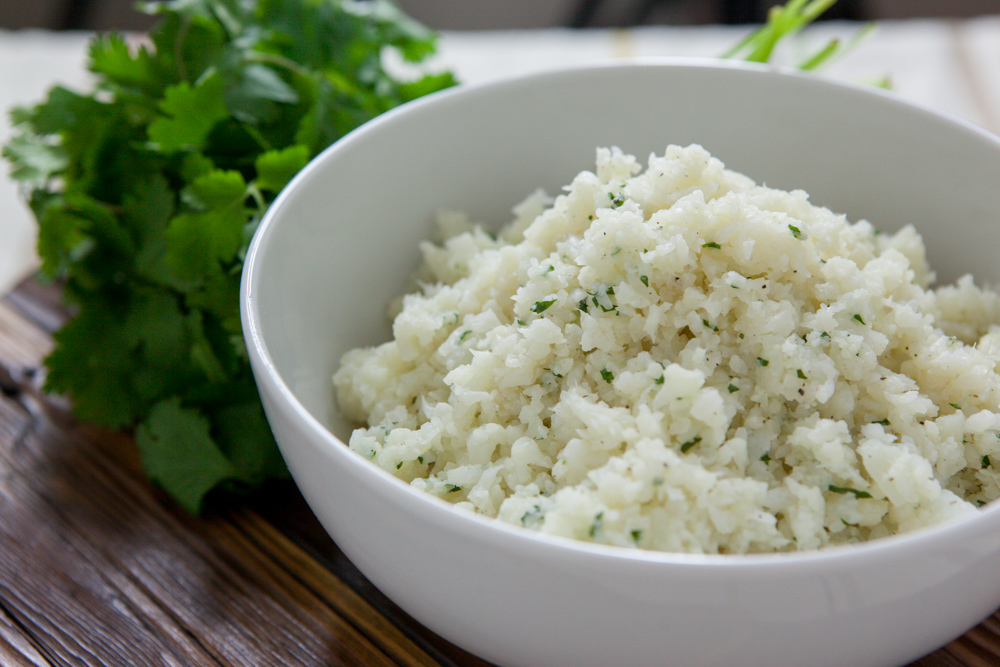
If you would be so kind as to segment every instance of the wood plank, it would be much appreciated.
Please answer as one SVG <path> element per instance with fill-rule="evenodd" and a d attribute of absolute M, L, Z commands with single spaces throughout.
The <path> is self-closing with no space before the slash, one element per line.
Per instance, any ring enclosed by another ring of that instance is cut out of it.
<path fill-rule="evenodd" d="M 10 667 L 52 667 L 52 663 L 43 657 L 31 639 L 4 610 L 0 608 L 0 664 Z"/>
<path fill-rule="evenodd" d="M 226 522 L 219 522 L 220 527 L 231 532 L 235 541 L 245 541 L 265 551 L 269 558 L 261 563 L 272 568 L 271 575 L 282 582 L 282 587 L 303 596 L 314 596 L 324 604 L 322 611 L 333 610 L 352 621 L 359 629 L 402 667 L 434 667 L 439 664 L 417 646 L 353 590 L 320 565 L 279 531 L 254 513 L 236 506 L 228 515 Z"/>
<path fill-rule="evenodd" d="M 1000 662 L 1000 637 L 991 626 L 995 626 L 997 617 L 995 615 L 945 647 L 941 651 L 957 659 L 962 666 L 969 667 L 996 667 Z"/>
<path fill-rule="evenodd" d="M 75 590 L 81 585 L 109 598 L 103 605 L 126 609 L 134 624 L 141 623 L 142 643 L 165 653 L 180 652 L 179 664 L 260 665 L 278 660 L 280 664 L 392 665 L 391 661 L 341 617 L 330 614 L 321 620 L 247 565 L 262 556 L 258 553 L 231 554 L 215 535 L 192 531 L 159 494 L 137 482 L 130 489 L 86 448 L 86 441 L 66 436 L 50 422 L 39 420 L 27 435 L 12 461 L 0 442 L 0 453 L 16 471 L 18 505 L 0 513 L 24 518 L 66 542 L 53 544 L 47 551 L 55 556 L 31 577 L 43 580 L 45 571 L 61 572 L 69 579 L 63 583 L 74 590 L 74 600 L 46 600 L 46 591 L 23 584 L 22 608 L 39 599 L 47 602 L 43 613 L 28 614 L 28 621 L 53 636 L 54 630 L 44 622 L 72 607 L 73 617 L 60 617 L 60 627 L 79 627 L 81 611 L 72 603 L 87 592 Z M 135 640 L 136 629 L 117 624 L 95 633 L 102 645 L 85 647 L 96 653 L 120 637 Z M 129 656 L 130 641 L 96 663 L 157 664 L 147 656 Z M 25 498 L 33 498 L 42 508 L 27 515 Z M 84 571 L 63 562 L 68 552 L 74 561 L 88 563 Z M 63 641 L 80 641 L 75 632 Z M 96 599 L 86 606 L 101 607 Z"/>
<path fill-rule="evenodd" d="M 405 635 L 444 667 L 488 667 L 492 664 L 484 661 L 431 632 L 397 606 L 369 582 L 332 541 L 293 484 L 278 483 L 247 501 L 255 514 L 260 515 L 264 523 L 274 527 L 311 558 L 320 568 L 347 585 Z"/>
<path fill-rule="evenodd" d="M 36 380 L 26 371 L 46 348 L 45 337 L 5 306 L 0 315 L 0 362 L 9 383 L 0 399 L 0 606 L 10 614 L 12 623 L 58 665 L 134 664 L 139 665 L 396 665 L 349 622 L 315 598 L 310 602 L 292 596 L 266 574 L 268 568 L 250 566 L 270 557 L 247 541 L 236 545 L 224 539 L 218 523 L 186 516 L 137 473 L 134 457 L 118 463 L 101 448 L 123 444 L 127 438 L 76 426 L 38 392 Z M 36 659 L 8 640 L 3 650 L 20 654 L 20 663 Z"/>
<path fill-rule="evenodd" d="M 48 483 L 42 478 L 32 479 L 23 468 L 24 443 L 31 433 L 32 416 L 7 399 L 0 400 L 0 422 L 5 426 L 0 436 L 0 601 L 11 618 L 53 662 L 64 665 L 149 664 L 176 664 L 209 665 L 215 663 L 190 646 L 176 646 L 155 628 L 156 622 L 142 613 L 143 609 L 155 608 L 151 600 L 128 595 L 108 579 L 108 566 L 79 547 L 84 546 L 65 520 L 65 510 L 39 493 L 32 482 Z"/>

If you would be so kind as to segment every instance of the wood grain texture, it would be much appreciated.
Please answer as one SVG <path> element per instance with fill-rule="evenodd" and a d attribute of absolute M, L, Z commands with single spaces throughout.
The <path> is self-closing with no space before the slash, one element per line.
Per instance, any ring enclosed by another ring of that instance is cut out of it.
<path fill-rule="evenodd" d="M 44 358 L 52 346 L 51 335 L 66 318 L 56 290 L 28 282 L 0 303 L 0 665 L 16 667 L 52 667 L 94 665 L 235 666 L 248 665 L 416 667 L 490 667 L 427 630 L 377 591 L 332 543 L 291 483 L 274 485 L 256 496 L 218 498 L 207 517 L 188 515 L 143 477 L 132 437 L 74 423 L 65 400 L 43 394 Z M 995 667 L 1000 664 L 1000 615 L 994 615 L 959 639 L 914 663 L 912 667 Z"/>
<path fill-rule="evenodd" d="M 39 362 L 52 344 L 47 335 L 8 303 L 0 304 L 0 549 L 0 660 L 7 665 L 432 665 L 436 663 L 357 596 L 333 606 L 329 598 L 351 591 L 312 590 L 292 573 L 310 560 L 277 531 L 257 532 L 254 540 L 221 512 L 203 520 L 184 514 L 141 476 L 130 438 L 74 424 L 61 404 L 38 391 L 43 377 Z M 255 518 L 243 510 L 238 519 L 252 527 Z M 278 539 L 280 544 L 266 545 L 268 539 Z"/>

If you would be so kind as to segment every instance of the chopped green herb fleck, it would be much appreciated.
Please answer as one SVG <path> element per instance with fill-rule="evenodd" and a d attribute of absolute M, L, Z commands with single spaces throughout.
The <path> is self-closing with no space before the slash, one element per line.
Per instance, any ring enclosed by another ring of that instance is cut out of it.
<path fill-rule="evenodd" d="M 418 456 L 417 459 L 419 463 L 423 464 L 424 462 L 423 456 Z"/>
<path fill-rule="evenodd" d="M 611 256 L 615 256 L 621 252 L 622 248 L 621 246 L 617 246 L 611 251 Z"/>
<path fill-rule="evenodd" d="M 871 494 L 866 491 L 855 489 L 848 487 L 840 487 L 832 484 L 827 488 L 832 492 L 842 494 L 850 493 L 855 495 L 856 498 L 872 498 Z"/>
<path fill-rule="evenodd" d="M 454 493 L 462 490 L 462 487 L 460 486 L 449 483 L 445 484 L 448 493 Z"/>
<path fill-rule="evenodd" d="M 527 526 L 531 524 L 534 524 L 540 521 L 544 515 L 544 513 L 540 506 L 536 504 L 533 508 L 527 511 L 523 514 L 521 519 L 522 525 Z"/>
<path fill-rule="evenodd" d="M 987 455 L 982 456 L 981 465 L 982 468 L 986 468 L 991 466 L 991 462 L 989 456 Z"/>
<path fill-rule="evenodd" d="M 403 464 L 403 462 L 401 461 L 396 464 L 396 468 L 397 470 L 401 468 Z"/>
<path fill-rule="evenodd" d="M 665 380 L 664 374 L 663 376 L 662 373 L 659 377 L 654 380 L 655 384 L 660 385 L 664 384 Z"/>
<path fill-rule="evenodd" d="M 641 275 L 639 279 L 644 285 L 644 286 L 648 287 L 649 286 L 648 277 L 645 275 Z"/>
<path fill-rule="evenodd" d="M 554 265 L 550 264 L 546 269 L 544 273 L 546 274 L 550 272 L 554 271 Z"/>
<path fill-rule="evenodd" d="M 525 326 L 527 324 L 524 320 L 518 319 L 517 318 L 516 323 L 521 326 Z"/>
<path fill-rule="evenodd" d="M 601 530 L 603 522 L 603 511 L 595 515 L 594 521 L 592 523 L 589 530 L 589 535 L 592 539 L 596 534 L 597 532 Z"/>
<path fill-rule="evenodd" d="M 802 369 L 797 369 L 797 377 L 800 379 L 806 380 L 807 378 Z"/>
<path fill-rule="evenodd" d="M 711 241 L 713 242 L 707 242 L 702 245 L 702 249 L 703 248 L 721 249 L 721 247 L 717 242 Z"/>
<path fill-rule="evenodd" d="M 533 304 L 530 309 L 533 313 L 539 314 L 543 312 L 556 302 L 556 298 L 551 300 L 538 301 Z"/>
<path fill-rule="evenodd" d="M 768 366 L 769 364 L 769 360 L 758 357 L 756 360 L 758 365 L 764 367 Z"/>
<path fill-rule="evenodd" d="M 864 325 L 865 321 L 864 320 L 860 314 L 854 314 L 852 318 L 856 320 L 859 322 Z"/>
<path fill-rule="evenodd" d="M 821 332 L 820 337 L 825 339 L 829 342 L 831 340 L 831 336 L 826 331 L 822 331 L 824 332 Z"/>
<path fill-rule="evenodd" d="M 890 424 L 889 420 L 886 418 L 882 418 L 884 419 L 873 421 L 872 423 L 880 424 L 884 426 L 889 426 Z"/>
<path fill-rule="evenodd" d="M 760 457 L 760 461 L 764 462 L 766 464 L 770 462 L 772 458 L 768 455 L 770 454 L 766 452 Z"/>
<path fill-rule="evenodd" d="M 652 480 L 652 485 L 655 487 L 661 486 L 663 484 L 664 480 L 662 476 L 655 476 Z"/>
<path fill-rule="evenodd" d="M 731 383 L 728 385 L 728 389 L 729 393 L 733 393 L 737 391 L 739 391 L 739 387 Z"/>
<path fill-rule="evenodd" d="M 961 410 L 961 406 L 955 403 L 949 403 L 950 406 L 957 410 Z"/>
<path fill-rule="evenodd" d="M 549 368 L 548 368 L 543 369 L 547 371 L 550 373 L 555 377 L 560 379 L 563 378 L 563 375 L 556 373 Z"/>
<path fill-rule="evenodd" d="M 743 334 L 742 332 L 738 334 L 738 338 L 742 340 L 743 339 L 745 338 L 744 333 Z"/>
<path fill-rule="evenodd" d="M 616 311 L 617 307 L 616 305 L 602 295 L 600 301 L 598 298 L 598 294 L 591 295 L 591 301 L 595 306 L 600 307 L 603 312 L 607 312 Z M 609 287 L 605 293 L 610 296 L 614 294 L 613 288 Z M 605 306 L 601 301 L 605 301 L 611 305 Z"/>
<path fill-rule="evenodd" d="M 702 436 L 695 436 L 693 439 L 686 442 L 681 445 L 680 450 L 682 453 L 686 453 L 688 451 L 696 445 L 702 440 Z"/>
<path fill-rule="evenodd" d="M 987 504 L 986 501 L 985 501 L 981 499 L 978 499 L 976 500 L 977 506 L 981 507 Z"/>
<path fill-rule="evenodd" d="M 600 371 L 601 375 L 605 382 L 610 384 L 613 381 L 614 377 L 613 373 L 605 368 Z"/>
<path fill-rule="evenodd" d="M 791 232 L 796 239 L 803 239 L 802 235 L 801 230 L 797 227 L 793 225 L 789 224 L 788 227 Z"/>
<path fill-rule="evenodd" d="M 465 330 L 460 336 L 458 340 L 458 342 L 462 342 L 466 337 L 467 335 L 471 333 L 471 330 Z"/>
<path fill-rule="evenodd" d="M 584 312 L 584 313 L 588 313 L 589 312 L 586 298 L 580 300 L 578 304 L 578 309 Z"/>
<path fill-rule="evenodd" d="M 642 537 L 642 530 L 635 529 L 630 532 L 632 539 L 635 544 L 639 544 Z"/>

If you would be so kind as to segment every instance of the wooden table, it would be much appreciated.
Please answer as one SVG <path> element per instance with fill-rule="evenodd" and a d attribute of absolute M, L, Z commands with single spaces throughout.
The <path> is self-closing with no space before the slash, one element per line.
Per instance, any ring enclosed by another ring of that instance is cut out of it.
<path fill-rule="evenodd" d="M 230 665 L 387 666 L 486 665 L 422 628 L 372 587 L 340 552 L 313 517 L 292 484 L 275 485 L 255 496 L 223 499 L 205 518 L 192 518 L 143 477 L 132 437 L 74 423 L 63 400 L 42 394 L 43 358 L 52 347 L 50 334 L 65 318 L 55 290 L 28 280 L 0 302 L 0 664 L 11 667 L 81 665 L 171 666 L 186 667 Z"/>
<path fill-rule="evenodd" d="M 429 632 L 379 593 L 342 554 L 319 525 L 291 484 L 277 484 L 253 496 L 222 499 L 203 519 L 188 515 L 143 477 L 132 437 L 75 423 L 64 401 L 41 392 L 45 372 L 42 361 L 52 345 L 51 334 L 65 318 L 56 291 L 28 280 L 0 302 L 0 664 L 11 667 L 80 665 L 197 666 L 483 666 L 487 664 Z M 994 667 L 1000 663 L 1000 611 L 961 638 L 914 664 L 923 667 Z"/>

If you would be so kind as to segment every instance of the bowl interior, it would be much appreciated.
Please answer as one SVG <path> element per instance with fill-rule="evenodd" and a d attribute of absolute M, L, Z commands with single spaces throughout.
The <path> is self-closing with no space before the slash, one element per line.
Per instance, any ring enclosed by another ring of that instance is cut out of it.
<path fill-rule="evenodd" d="M 660 61 L 560 71 L 478 87 L 461 88 L 428 97 L 387 113 L 334 145 L 305 169 L 272 207 L 251 249 L 248 310 L 277 374 L 303 408 L 344 441 L 351 429 L 337 413 L 330 383 L 340 356 L 351 347 L 381 343 L 391 335 L 384 307 L 402 290 L 419 260 L 417 242 L 430 236 L 435 213 L 442 208 L 463 210 L 494 227 L 510 219 L 510 208 L 539 186 L 554 195 L 580 171 L 593 168 L 595 147 L 617 145 L 641 160 L 671 144 L 700 143 L 728 166 L 774 188 L 807 190 L 813 202 L 870 222 L 887 232 L 912 223 L 925 237 L 930 263 L 944 282 L 971 271 L 979 282 L 1000 283 L 1000 268 L 994 249 L 1000 239 L 1000 140 L 971 126 L 905 102 L 894 94 L 761 67 L 685 61 Z"/>

